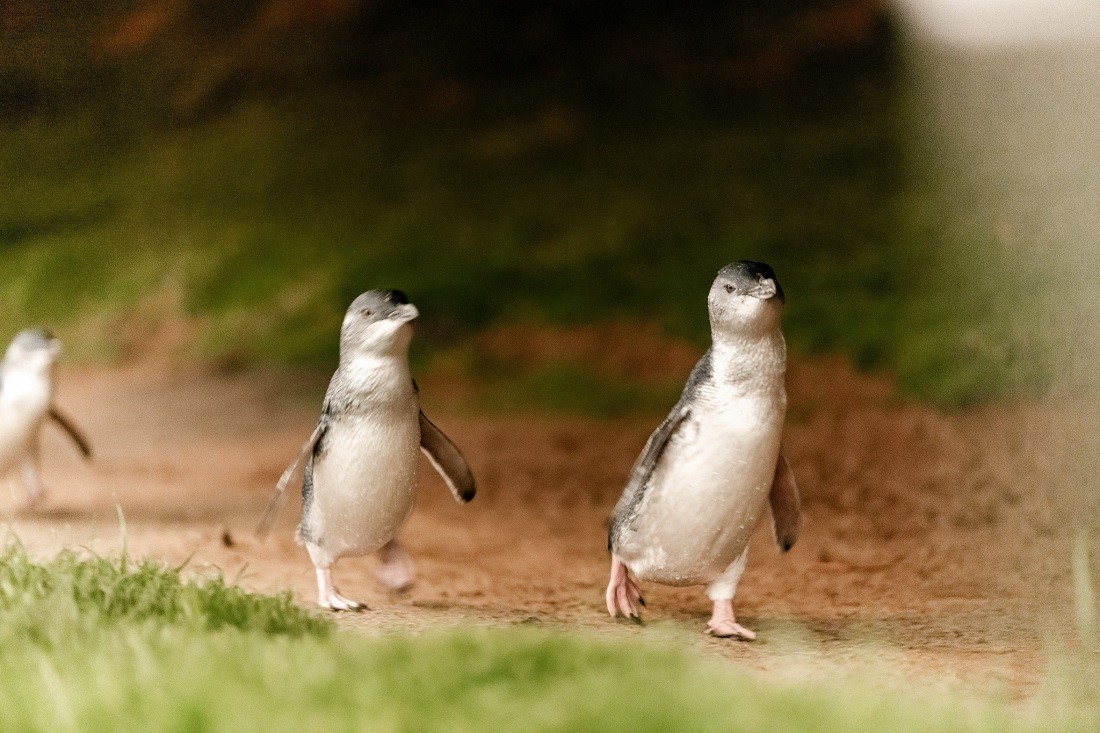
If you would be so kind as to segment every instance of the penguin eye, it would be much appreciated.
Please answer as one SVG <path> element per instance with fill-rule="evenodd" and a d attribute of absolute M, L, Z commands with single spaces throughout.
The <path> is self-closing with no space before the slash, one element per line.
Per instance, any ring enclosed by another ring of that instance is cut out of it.
<path fill-rule="evenodd" d="M 729 284 L 727 284 L 724 286 L 727 293 L 731 293 L 734 291 L 734 287 Z"/>
<path fill-rule="evenodd" d="M 365 317 L 369 317 L 373 315 L 373 312 L 369 309 L 362 309 L 361 314 Z"/>

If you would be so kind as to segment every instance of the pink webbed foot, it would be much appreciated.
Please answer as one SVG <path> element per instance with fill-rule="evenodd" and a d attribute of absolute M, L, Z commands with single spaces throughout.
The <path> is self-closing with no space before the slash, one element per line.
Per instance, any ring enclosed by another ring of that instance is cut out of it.
<path fill-rule="evenodd" d="M 736 621 L 731 600 L 714 601 L 712 617 L 707 624 L 707 633 L 718 638 L 737 638 L 745 640 L 753 640 L 757 637 L 754 632 L 742 626 Z"/>
<path fill-rule="evenodd" d="M 637 623 L 641 622 L 639 606 L 645 607 L 645 602 L 638 587 L 630 577 L 629 572 L 624 563 L 617 557 L 613 556 L 609 583 L 605 595 L 606 606 L 609 613 L 612 617 L 623 616 Z"/>
<path fill-rule="evenodd" d="M 367 610 L 367 606 L 359 602 L 346 598 L 333 589 L 333 590 L 324 595 L 319 597 L 318 603 L 323 608 L 334 611 L 358 611 Z"/>
<path fill-rule="evenodd" d="M 317 568 L 318 596 L 318 604 L 323 608 L 335 611 L 358 611 L 367 610 L 366 605 L 347 598 L 341 595 L 332 581 L 330 568 Z"/>
<path fill-rule="evenodd" d="M 378 556 L 381 563 L 376 572 L 376 576 L 383 585 L 395 592 L 400 592 L 406 590 L 412 585 L 414 577 L 414 566 L 411 558 L 398 541 L 394 539 L 389 542 L 378 551 Z"/>

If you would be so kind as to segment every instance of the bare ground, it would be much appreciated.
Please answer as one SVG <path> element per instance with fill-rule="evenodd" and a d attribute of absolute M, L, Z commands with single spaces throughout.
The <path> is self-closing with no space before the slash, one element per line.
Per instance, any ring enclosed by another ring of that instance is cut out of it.
<path fill-rule="evenodd" d="M 869 666 L 890 670 L 903 685 L 915 676 L 1026 692 L 1043 672 L 1047 652 L 1069 642 L 1059 603 L 1064 599 L 1070 562 L 1066 508 L 1051 500 L 1063 450 L 1055 437 L 1073 429 L 1075 408 L 1053 404 L 988 407 L 949 415 L 896 400 L 887 382 L 855 376 L 842 364 L 827 360 L 793 366 L 787 450 L 803 491 L 807 520 L 803 536 L 790 555 L 780 556 L 765 526 L 757 534 L 737 602 L 739 620 L 760 633 L 757 643 L 710 640 L 701 634 L 710 607 L 700 589 L 644 588 L 649 603 L 644 627 L 608 619 L 602 605 L 607 572 L 606 521 L 636 455 L 660 416 L 611 422 L 568 418 L 463 416 L 436 409 L 433 418 L 463 447 L 480 482 L 475 502 L 460 508 L 426 464 L 419 506 L 402 536 L 418 563 L 418 582 L 407 594 L 387 594 L 373 577 L 374 558 L 343 561 L 336 578 L 347 595 L 368 602 L 372 610 L 342 621 L 368 633 L 464 624 L 491 625 L 531 624 L 624 637 L 681 640 L 750 668 L 781 677 L 848 673 Z M 234 376 L 135 368 L 126 370 L 69 370 L 62 374 L 59 401 L 87 430 L 98 452 L 94 463 L 84 465 L 56 430 L 47 429 L 45 472 L 52 494 L 34 514 L 13 515 L 22 490 L 14 481 L 0 499 L 15 534 L 37 555 L 81 545 L 103 553 L 117 552 L 121 536 L 116 506 L 123 510 L 128 551 L 207 573 L 219 570 L 262 592 L 289 589 L 306 605 L 313 600 L 313 574 L 305 552 L 291 538 L 298 508 L 292 498 L 271 536 L 261 541 L 252 534 L 277 478 L 312 428 L 325 383 L 324 375 Z M 430 410 L 431 381 L 421 380 Z"/>

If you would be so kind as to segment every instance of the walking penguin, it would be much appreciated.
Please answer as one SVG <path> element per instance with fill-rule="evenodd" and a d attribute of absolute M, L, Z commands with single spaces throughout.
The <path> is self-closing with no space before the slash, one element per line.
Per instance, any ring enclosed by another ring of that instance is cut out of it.
<path fill-rule="evenodd" d="M 39 437 L 42 424 L 47 418 L 52 420 L 71 437 L 84 457 L 90 458 L 92 449 L 78 427 L 53 403 L 56 363 L 61 353 L 61 342 L 48 330 L 35 328 L 20 331 L 10 344 L 0 365 L 0 475 L 7 475 L 19 468 L 21 472 L 26 491 L 25 508 L 33 507 L 45 497 L 46 489 L 41 479 Z"/>
<path fill-rule="evenodd" d="M 316 570 L 319 606 L 334 610 L 362 610 L 366 606 L 343 596 L 332 582 L 332 567 L 340 558 L 378 552 L 382 562 L 378 578 L 391 589 L 402 589 L 411 583 L 413 575 L 411 559 L 395 537 L 413 509 L 418 486 L 420 450 L 424 452 L 460 503 L 471 501 L 477 488 L 469 466 L 460 451 L 425 415 L 420 408 L 418 390 L 408 368 L 408 350 L 418 310 L 400 290 L 372 290 L 357 296 L 347 311 L 341 328 L 339 365 L 330 382 L 318 424 L 297 457 L 283 475 L 260 531 L 268 529 L 285 495 L 285 489 L 300 462 L 305 459 L 302 514 L 296 537 L 305 545 Z"/>
<path fill-rule="evenodd" d="M 609 547 L 612 554 L 611 575 L 605 597 L 608 613 L 639 620 L 639 605 L 645 605 L 634 578 L 676 586 L 704 585 L 714 608 L 706 629 L 714 636 L 753 639 L 756 634 L 737 623 L 732 602 L 747 561 L 748 543 L 767 505 L 771 505 L 776 542 L 784 552 L 794 544 L 801 524 L 800 502 L 795 478 L 780 448 L 786 408 L 785 376 L 786 348 L 780 325 L 785 295 L 772 268 L 764 263 L 742 260 L 720 270 L 707 297 L 713 343 L 691 373 L 679 402 L 646 443 L 610 520 Z"/>

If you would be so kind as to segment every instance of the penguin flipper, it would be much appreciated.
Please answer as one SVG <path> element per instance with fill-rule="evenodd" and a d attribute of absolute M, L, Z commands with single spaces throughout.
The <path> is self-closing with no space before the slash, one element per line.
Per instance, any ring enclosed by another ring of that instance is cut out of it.
<path fill-rule="evenodd" d="M 270 501 L 256 532 L 259 537 L 263 537 L 269 531 L 286 500 L 286 489 L 300 463 L 312 456 L 328 427 L 327 412 L 319 422 L 314 431 L 303 445 L 299 453 L 284 472 L 276 485 L 275 493 Z"/>
<path fill-rule="evenodd" d="M 620 516 L 620 508 L 627 514 L 636 505 L 660 458 L 672 437 L 691 412 L 690 406 L 693 402 L 695 393 L 712 378 L 712 352 L 709 348 L 706 353 L 700 358 L 690 374 L 680 399 L 666 418 L 651 435 L 633 468 L 626 488 L 612 516 L 612 527 L 616 522 L 616 518 Z"/>
<path fill-rule="evenodd" d="M 650 437 L 632 470 L 629 485 L 641 486 L 647 483 L 666 447 L 679 426 L 690 414 L 690 409 L 681 404 L 676 406 L 672 412 Z"/>
<path fill-rule="evenodd" d="M 78 447 L 81 453 L 86 459 L 90 459 L 92 454 L 92 450 L 90 445 L 83 433 L 78 429 L 73 421 L 55 406 L 51 405 L 48 411 L 48 416 L 55 422 L 68 434 Z"/>
<path fill-rule="evenodd" d="M 432 465 L 444 480 L 458 503 L 466 503 L 474 498 L 476 491 L 475 480 L 467 462 L 457 446 L 435 425 L 420 410 L 419 419 L 421 434 L 421 449 Z"/>
<path fill-rule="evenodd" d="M 785 456 L 781 453 L 778 458 L 773 484 L 769 493 L 769 499 L 773 520 L 773 526 L 776 543 L 783 552 L 787 551 L 795 544 L 801 527 L 801 505 L 797 484 L 791 467 Z"/>
<path fill-rule="evenodd" d="M 631 516 L 641 500 L 648 482 L 670 440 L 680 426 L 689 416 L 691 412 L 682 399 L 665 420 L 650 436 L 632 470 L 625 489 L 612 514 L 609 527 L 608 548 L 613 552 L 614 536 L 619 525 L 626 519 Z"/>

